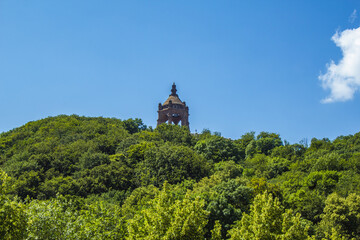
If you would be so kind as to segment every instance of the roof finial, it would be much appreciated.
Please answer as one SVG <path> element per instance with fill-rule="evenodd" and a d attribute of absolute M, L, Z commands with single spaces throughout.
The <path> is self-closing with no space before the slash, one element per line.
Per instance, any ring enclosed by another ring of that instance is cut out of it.
<path fill-rule="evenodd" d="M 176 86 L 175 83 L 175 81 L 172 86 L 171 92 L 171 96 L 177 96 L 176 92 L 177 92 Z"/>

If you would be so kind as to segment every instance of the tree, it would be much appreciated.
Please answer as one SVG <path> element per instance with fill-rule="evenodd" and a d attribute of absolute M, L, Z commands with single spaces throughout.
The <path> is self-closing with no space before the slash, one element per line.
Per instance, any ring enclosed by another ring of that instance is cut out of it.
<path fill-rule="evenodd" d="M 31 198 L 36 198 L 37 196 L 38 190 L 41 180 L 39 172 L 31 171 L 29 172 L 25 172 L 16 182 L 13 187 L 14 191 L 17 195 L 23 199 L 24 199 L 29 196 Z"/>
<path fill-rule="evenodd" d="M 143 141 L 139 143 L 131 145 L 126 152 L 126 154 L 128 157 L 130 162 L 133 163 L 138 163 L 142 161 L 144 161 L 145 155 L 146 150 L 147 150 L 152 147 L 155 147 L 155 144 L 152 142 Z"/>
<path fill-rule="evenodd" d="M 128 230 L 129 234 L 128 239 L 148 239 L 177 240 L 200 239 L 204 239 L 204 228 L 207 222 L 207 218 L 208 212 L 204 210 L 204 201 L 199 198 L 191 199 L 190 194 L 186 194 L 184 198 L 180 200 L 176 200 L 168 188 L 167 183 L 164 183 L 162 191 L 152 200 L 150 200 L 149 207 L 140 211 L 134 217 L 128 221 Z"/>
<path fill-rule="evenodd" d="M 256 142 L 257 141 L 253 140 L 248 144 L 247 145 L 245 151 L 246 160 L 247 159 L 252 158 L 257 152 L 256 143 Z"/>
<path fill-rule="evenodd" d="M 274 133 L 261 132 L 257 137 L 256 144 L 258 150 L 262 153 L 266 155 L 269 155 L 271 150 L 275 148 L 275 147 L 282 146 L 283 144 L 281 139 L 279 135 Z"/>
<path fill-rule="evenodd" d="M 302 217 L 313 222 L 314 223 L 318 223 L 320 220 L 320 214 L 322 214 L 324 206 L 324 198 L 315 191 L 312 191 L 304 187 L 300 189 L 293 193 L 287 193 L 286 197 L 286 201 L 289 206 L 296 212 L 301 213 Z"/>
<path fill-rule="evenodd" d="M 244 214 L 241 220 L 236 223 L 233 228 L 229 231 L 230 239 L 242 239 L 246 240 L 261 239 L 277 240 L 294 239 L 294 240 L 307 239 L 309 226 L 301 219 L 300 214 L 293 214 L 292 210 L 284 210 L 277 198 L 273 198 L 272 194 L 264 193 L 265 194 L 260 194 L 255 197 L 254 202 L 251 206 L 250 214 Z"/>
<path fill-rule="evenodd" d="M 79 164 L 82 169 L 90 169 L 96 166 L 104 164 L 110 163 L 109 157 L 108 155 L 103 153 L 98 153 L 89 151 L 82 154 L 82 155 L 79 160 Z"/>
<path fill-rule="evenodd" d="M 331 194 L 336 185 L 339 180 L 341 173 L 340 173 L 336 171 L 314 171 L 316 172 L 312 172 L 306 177 L 305 181 L 305 185 L 311 190 L 316 190 L 318 194 L 327 196 L 327 195 Z"/>
<path fill-rule="evenodd" d="M 141 131 L 146 130 L 147 126 L 143 123 L 141 119 L 137 118 L 133 119 L 131 118 L 123 121 L 124 127 L 130 134 L 133 134 Z"/>
<path fill-rule="evenodd" d="M 212 136 L 205 139 L 198 141 L 195 146 L 194 149 L 206 159 L 214 162 L 227 161 L 231 160 L 235 162 L 239 162 L 242 158 L 239 149 L 238 145 L 235 144 L 232 140 L 228 139 L 218 136 Z"/>
<path fill-rule="evenodd" d="M 120 208 L 115 205 L 106 205 L 102 202 L 93 202 L 90 204 L 85 204 L 83 200 L 77 198 L 65 197 L 58 195 L 57 197 L 50 200 L 43 201 L 35 200 L 30 203 L 27 212 L 29 217 L 28 234 L 28 239 L 47 239 L 51 240 L 66 239 L 76 240 L 97 239 L 123 239 L 126 233 L 125 222 L 120 213 Z"/>
<path fill-rule="evenodd" d="M 212 230 L 211 231 L 211 240 L 220 240 L 222 239 L 221 230 L 221 225 L 219 221 L 215 221 L 214 229 Z"/>
<path fill-rule="evenodd" d="M 47 199 L 51 198 L 56 197 L 56 194 L 59 193 L 65 195 L 72 194 L 70 195 L 75 195 L 77 194 L 79 190 L 79 186 L 76 180 L 75 181 L 72 177 L 68 177 L 58 176 L 60 177 L 55 177 L 49 180 L 44 182 L 39 188 L 38 200 L 39 199 Z"/>
<path fill-rule="evenodd" d="M 216 174 L 220 176 L 225 180 L 226 179 L 233 179 L 237 177 L 241 177 L 243 172 L 243 167 L 240 165 L 235 163 L 235 162 L 231 160 L 229 161 L 222 161 L 218 163 L 214 164 L 214 169 L 215 173 L 213 174 Z"/>
<path fill-rule="evenodd" d="M 340 236 L 344 237 L 347 239 L 360 239 L 360 196 L 354 193 L 345 198 L 338 196 L 335 192 L 334 194 L 329 195 L 325 202 L 324 214 L 322 216 L 322 220 L 319 227 L 320 235 L 330 236 L 335 233 Z"/>
<path fill-rule="evenodd" d="M 16 199 L 8 195 L 8 193 L 11 189 L 10 181 L 10 177 L 0 168 L 0 238 L 6 240 L 13 240 L 24 239 L 27 235 L 26 231 L 27 223 L 27 216 L 25 212 L 25 206 Z"/>
<path fill-rule="evenodd" d="M 255 132 L 248 132 L 241 136 L 241 138 L 237 140 L 235 140 L 235 144 L 236 142 L 244 152 L 246 148 L 249 143 L 253 140 L 255 140 Z"/>
<path fill-rule="evenodd" d="M 159 134 L 164 141 L 167 142 L 171 142 L 184 145 L 191 146 L 193 145 L 193 138 L 188 127 L 184 126 L 166 124 L 164 123 L 165 124 L 160 124 L 155 130 L 154 132 Z"/>
<path fill-rule="evenodd" d="M 189 147 L 173 145 L 169 144 L 165 144 L 159 147 L 151 147 L 145 151 L 144 160 L 138 164 L 135 170 L 136 177 L 140 184 L 145 185 L 150 183 L 158 186 L 162 185 L 165 180 L 172 184 L 181 182 L 186 179 L 194 179 L 198 180 L 209 174 L 210 166 L 208 162 L 204 158 L 200 156 Z"/>

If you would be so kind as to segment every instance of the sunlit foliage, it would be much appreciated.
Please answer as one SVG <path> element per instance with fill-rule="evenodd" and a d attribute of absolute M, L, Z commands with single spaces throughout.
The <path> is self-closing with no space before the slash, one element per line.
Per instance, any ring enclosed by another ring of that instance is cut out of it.
<path fill-rule="evenodd" d="M 236 140 L 224 138 L 220 133 L 207 130 L 194 134 L 186 127 L 163 124 L 154 129 L 147 127 L 139 118 L 123 120 L 112 118 L 71 116 L 62 115 L 28 123 L 18 128 L 0 134 L 0 239 L 230 239 L 360 239 L 360 134 L 339 137 L 332 141 L 328 139 L 312 139 L 309 147 L 306 140 L 293 144 L 283 141 L 278 133 L 261 132 L 257 135 L 253 132 L 246 133 Z"/>

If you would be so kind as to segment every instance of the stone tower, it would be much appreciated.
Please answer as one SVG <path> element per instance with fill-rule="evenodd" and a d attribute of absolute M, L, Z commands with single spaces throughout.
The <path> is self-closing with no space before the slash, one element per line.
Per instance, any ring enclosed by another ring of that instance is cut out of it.
<path fill-rule="evenodd" d="M 171 93 L 168 98 L 164 103 L 164 104 L 159 103 L 158 110 L 158 116 L 157 125 L 167 122 L 169 123 L 167 124 L 173 124 L 177 125 L 180 121 L 182 126 L 186 126 L 189 127 L 189 123 L 188 119 L 189 115 L 189 108 L 187 107 L 185 102 L 182 102 L 176 92 L 177 92 L 176 86 L 174 82 L 171 89 Z"/>

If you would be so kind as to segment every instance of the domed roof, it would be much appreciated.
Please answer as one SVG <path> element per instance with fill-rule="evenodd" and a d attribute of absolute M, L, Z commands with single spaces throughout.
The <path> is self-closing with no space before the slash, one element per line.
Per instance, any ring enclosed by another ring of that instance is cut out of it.
<path fill-rule="evenodd" d="M 175 83 L 173 83 L 171 91 L 171 93 L 168 98 L 164 103 L 163 105 L 168 105 L 171 100 L 172 104 L 176 104 L 185 105 L 179 98 L 177 94 L 176 93 L 177 91 Z"/>
<path fill-rule="evenodd" d="M 165 101 L 163 105 L 168 105 L 171 100 L 172 102 L 172 104 L 179 104 L 184 105 L 184 103 L 180 100 L 178 96 L 176 96 L 170 95 L 166 101 Z"/>

